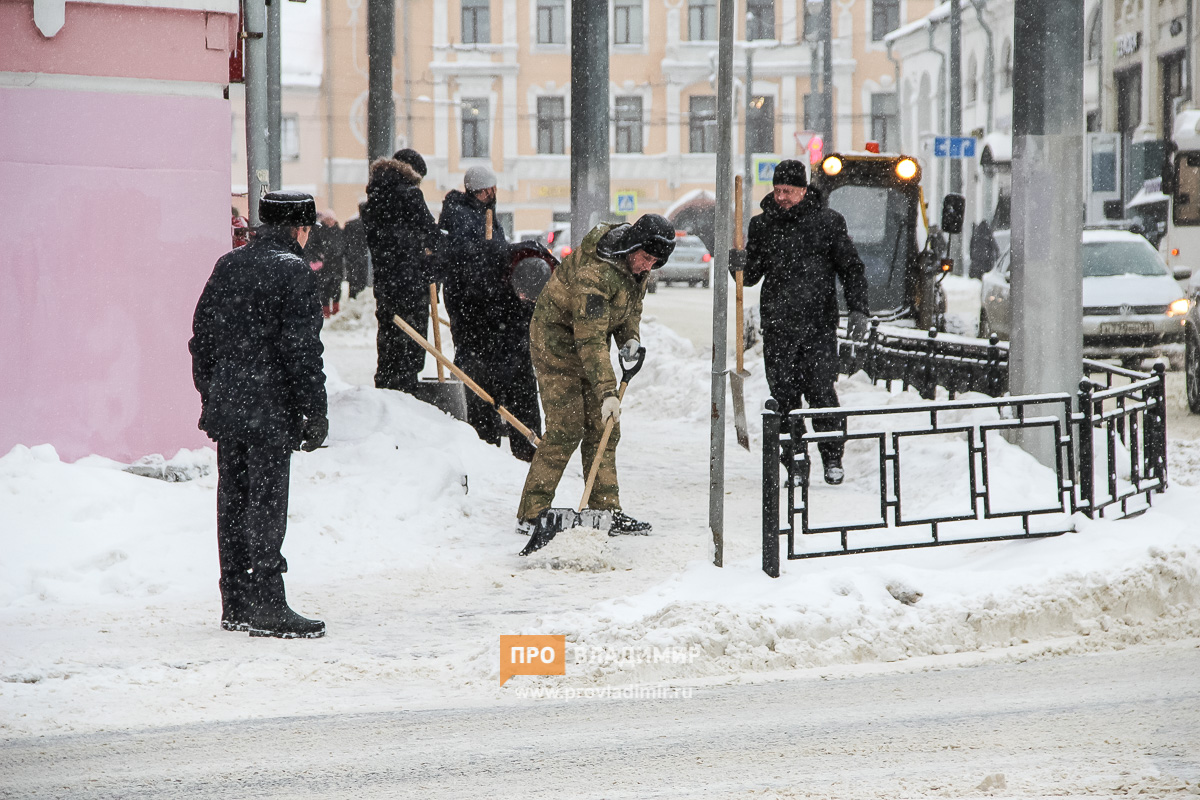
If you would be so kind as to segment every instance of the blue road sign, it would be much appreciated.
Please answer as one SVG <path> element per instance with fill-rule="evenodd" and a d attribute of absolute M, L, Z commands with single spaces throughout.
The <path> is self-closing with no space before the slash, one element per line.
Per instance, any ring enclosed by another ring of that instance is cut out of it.
<path fill-rule="evenodd" d="M 936 136 L 934 140 L 934 156 L 940 158 L 974 158 L 976 153 L 976 146 L 977 140 L 973 137 Z"/>
<path fill-rule="evenodd" d="M 637 211 L 637 196 L 636 192 L 619 192 L 616 194 L 615 211 L 619 214 L 635 214 Z"/>
<path fill-rule="evenodd" d="M 770 159 L 758 158 L 754 160 L 755 179 L 755 183 L 760 185 L 772 183 L 775 169 L 779 162 L 779 159 Z"/>

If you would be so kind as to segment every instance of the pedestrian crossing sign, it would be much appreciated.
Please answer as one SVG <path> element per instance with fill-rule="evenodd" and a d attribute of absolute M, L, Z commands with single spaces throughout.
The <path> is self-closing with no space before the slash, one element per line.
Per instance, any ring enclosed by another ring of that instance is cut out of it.
<path fill-rule="evenodd" d="M 617 192 L 615 200 L 615 213 L 624 215 L 637 213 L 637 193 L 632 191 L 627 192 Z"/>
<path fill-rule="evenodd" d="M 775 169 L 780 160 L 773 158 L 759 158 L 754 160 L 754 183 L 759 185 L 772 183 Z"/>

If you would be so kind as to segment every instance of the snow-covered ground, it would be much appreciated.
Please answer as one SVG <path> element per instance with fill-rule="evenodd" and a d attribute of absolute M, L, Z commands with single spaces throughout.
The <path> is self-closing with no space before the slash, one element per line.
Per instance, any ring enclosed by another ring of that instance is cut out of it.
<path fill-rule="evenodd" d="M 570 531 L 534 557 L 522 560 L 512 525 L 526 466 L 478 440 L 470 428 L 407 396 L 352 384 L 369 384 L 374 324 L 369 313 L 326 326 L 331 424 L 329 447 L 294 456 L 287 544 L 289 598 L 298 611 L 326 619 L 329 634 L 316 642 L 255 639 L 219 630 L 215 538 L 215 454 L 209 449 L 172 455 L 167 464 L 193 480 L 166 482 L 134 475 L 102 457 L 64 464 L 49 446 L 13 448 L 0 465 L 0 738 L 295 715 L 515 703 L 530 688 L 753 681 L 758 676 L 819 666 L 834 671 L 927 657 L 968 660 L 984 650 L 999 659 L 1127 647 L 1131 644 L 1200 637 L 1200 551 L 1194 522 L 1200 491 L 1183 485 L 1200 472 L 1195 450 L 1172 449 L 1175 485 L 1142 517 L 1123 521 L 1073 520 L 1078 532 L 1051 539 L 785 562 L 781 579 L 760 572 L 760 421 L 752 416 L 752 453 L 727 440 L 726 567 L 712 567 L 708 510 L 708 356 L 661 324 L 646 322 L 647 366 L 629 387 L 618 456 L 624 507 L 656 524 L 652 536 L 611 538 L 584 531 Z M 569 666 L 564 677 L 498 679 L 499 635 L 516 633 L 566 634 Z M 904 456 L 915 468 L 903 502 L 935 506 L 964 481 L 964 459 L 950 441 L 915 444 Z M 1013 496 L 1034 491 L 1049 475 L 1021 451 L 997 440 L 991 480 Z M 813 506 L 831 511 L 854 507 L 870 494 L 872 455 L 851 448 L 846 485 L 814 489 Z M 846 406 L 917 403 L 918 397 L 873 386 L 860 375 L 840 381 L 839 392 Z M 760 359 L 750 363 L 747 406 L 757 410 L 767 395 Z M 559 490 L 558 504 L 572 505 L 582 489 L 582 469 L 576 460 Z"/>

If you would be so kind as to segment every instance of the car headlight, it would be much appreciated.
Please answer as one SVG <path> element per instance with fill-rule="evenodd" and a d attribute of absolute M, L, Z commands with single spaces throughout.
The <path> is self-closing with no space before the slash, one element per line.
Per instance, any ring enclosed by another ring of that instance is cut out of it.
<path fill-rule="evenodd" d="M 1186 315 L 1190 309 L 1190 300 L 1187 298 L 1180 298 L 1170 304 L 1167 308 L 1167 315 L 1173 317 Z"/>

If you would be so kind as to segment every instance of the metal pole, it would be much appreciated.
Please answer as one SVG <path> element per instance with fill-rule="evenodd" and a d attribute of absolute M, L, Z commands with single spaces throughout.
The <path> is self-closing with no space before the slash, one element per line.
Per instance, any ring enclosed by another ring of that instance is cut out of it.
<path fill-rule="evenodd" d="M 824 0 L 822 11 L 822 32 L 823 42 L 822 87 L 823 92 L 822 105 L 824 153 L 828 153 L 834 151 L 833 90 L 833 61 L 832 8 L 833 0 Z"/>
<path fill-rule="evenodd" d="M 1023 55 L 1014 61 L 1012 211 L 1012 289 L 1013 325 L 1010 356 L 1010 385 L 1014 395 L 1063 391 L 1074 395 L 1081 377 L 1082 343 L 1082 280 L 1081 247 L 1083 201 L 1078 188 L 1082 183 L 1084 122 L 1083 101 L 1084 6 L 1076 0 L 1016 0 L 1014 51 Z M 1023 437 L 1021 444 L 1044 464 L 1055 465 L 1055 445 L 1047 435 Z"/>
<path fill-rule="evenodd" d="M 325 176 L 326 190 L 325 205 L 330 208 L 334 208 L 333 172 L 332 168 L 334 148 L 334 126 L 333 107 L 334 85 L 333 77 L 332 16 L 330 5 L 327 1 L 323 6 L 324 29 L 323 33 L 324 47 L 323 82 L 325 126 Z"/>
<path fill-rule="evenodd" d="M 950 5 L 949 89 L 950 117 L 950 136 L 962 136 L 962 78 L 961 33 L 962 29 L 961 4 L 958 0 L 951 0 Z M 962 194 L 962 159 L 952 158 L 950 162 L 950 192 Z"/>
<path fill-rule="evenodd" d="M 265 31 L 267 22 L 264 0 L 245 0 L 245 45 L 244 52 L 245 74 L 244 82 L 246 103 L 247 198 L 250 226 L 254 227 L 260 224 L 258 204 L 261 197 L 269 190 L 270 180 L 267 146 L 268 127 L 266 51 Z"/>
<path fill-rule="evenodd" d="M 753 189 L 755 181 L 753 166 L 753 152 L 750 139 L 750 121 L 754 96 L 753 91 L 753 58 L 754 50 L 747 40 L 745 44 L 746 67 L 745 80 L 745 93 L 744 128 L 744 168 L 743 209 L 744 219 L 748 222 L 753 214 Z M 754 16 L 747 13 L 748 22 Z"/>
<path fill-rule="evenodd" d="M 402 6 L 403 50 L 405 118 L 405 126 L 406 146 L 414 147 L 414 138 L 412 106 L 411 42 L 410 0 L 401 0 Z"/>
<path fill-rule="evenodd" d="M 608 2 L 572 2 L 571 90 L 571 242 L 576 248 L 587 233 L 597 224 L 609 216 L 610 209 Z"/>
<path fill-rule="evenodd" d="M 395 47 L 395 0 L 367 0 L 368 28 L 367 32 L 368 62 L 368 160 L 390 156 L 394 149 L 394 113 L 392 72 Z"/>
<path fill-rule="evenodd" d="M 281 101 L 281 8 L 284 0 L 266 0 L 267 24 L 266 49 L 267 55 L 268 152 L 270 175 L 270 189 L 273 191 L 281 189 L 281 130 L 282 124 Z"/>
<path fill-rule="evenodd" d="M 713 283 L 713 340 L 711 380 L 709 522 L 714 544 L 714 565 L 723 566 L 725 440 L 726 430 L 726 392 L 728 317 L 728 282 L 729 252 L 732 246 L 732 220 L 733 216 L 732 167 L 733 53 L 736 0 L 720 0 L 719 8 L 717 101 L 718 131 L 716 170 L 715 273 Z"/>

